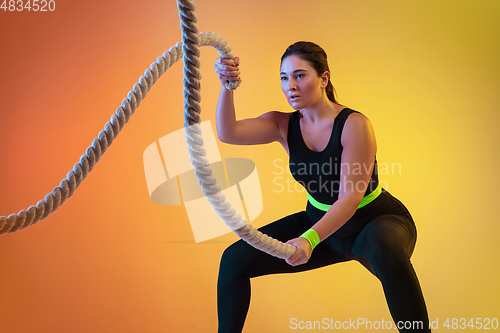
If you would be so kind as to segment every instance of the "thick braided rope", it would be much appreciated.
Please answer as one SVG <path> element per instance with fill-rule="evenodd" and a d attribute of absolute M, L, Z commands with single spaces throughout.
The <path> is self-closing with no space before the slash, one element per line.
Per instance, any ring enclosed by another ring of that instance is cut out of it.
<path fill-rule="evenodd" d="M 104 128 L 94 140 L 91 145 L 87 148 L 86 153 L 81 156 L 79 162 L 75 163 L 73 169 L 68 173 L 66 178 L 61 181 L 59 186 L 56 187 L 35 205 L 30 206 L 27 210 L 23 209 L 18 213 L 0 217 L 0 235 L 19 230 L 34 224 L 50 215 L 70 197 L 93 168 L 121 130 L 130 118 L 153 85 L 166 70 L 181 58 L 182 54 L 182 46 L 180 42 L 167 51 L 154 62 L 150 66 L 134 85 L 132 90 L 128 94 L 117 109 L 116 113 L 111 116 L 110 121 L 105 124 Z"/>
<path fill-rule="evenodd" d="M 256 248 L 274 256 L 284 259 L 290 258 L 295 253 L 295 247 L 285 244 L 258 231 L 240 217 L 225 199 L 212 174 L 206 155 L 199 125 L 201 108 L 199 102 L 201 101 L 200 84 L 201 75 L 199 70 L 200 64 L 199 60 L 201 40 L 196 23 L 197 19 L 194 2 L 190 0 L 177 0 L 182 34 L 184 83 L 184 112 L 186 139 L 191 160 L 196 176 L 204 194 L 214 209 L 224 222 L 228 226 L 241 238 Z M 218 49 L 222 56 L 228 58 L 234 58 L 229 47 L 225 44 L 224 52 Z"/>
<path fill-rule="evenodd" d="M 72 170 L 68 173 L 66 178 L 61 181 L 60 185 L 56 187 L 35 205 L 8 216 L 0 216 L 0 235 L 14 232 L 34 224 L 50 215 L 70 197 L 94 167 L 130 118 L 153 85 L 165 71 L 182 57 L 182 45 L 179 41 L 155 61 L 150 66 L 134 85 L 110 119 L 86 151 L 74 165 Z M 222 37 L 215 33 L 201 33 L 202 46 L 212 45 L 218 49 L 221 54 L 228 48 L 227 43 Z"/>

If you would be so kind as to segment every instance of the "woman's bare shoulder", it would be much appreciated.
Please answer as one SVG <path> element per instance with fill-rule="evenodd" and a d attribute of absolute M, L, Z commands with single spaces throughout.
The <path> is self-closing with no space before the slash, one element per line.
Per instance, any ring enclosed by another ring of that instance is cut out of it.
<path fill-rule="evenodd" d="M 270 112 L 265 113 L 258 117 L 259 118 L 271 119 L 275 121 L 281 129 L 282 127 L 287 128 L 290 117 L 292 113 L 292 112 L 272 111 L 268 111 Z"/>
<path fill-rule="evenodd" d="M 342 133 L 341 139 L 341 143 L 343 147 L 350 146 L 350 142 L 357 146 L 357 144 L 374 146 L 376 151 L 376 143 L 374 130 L 372 125 L 370 121 L 367 116 L 359 112 L 355 112 L 350 114 L 346 120 Z"/>
<path fill-rule="evenodd" d="M 368 128 L 366 127 L 371 127 L 371 123 L 368 117 L 364 114 L 360 112 L 351 112 L 353 113 L 349 114 L 345 122 L 344 128 L 347 128 L 347 130 L 362 130 Z"/>

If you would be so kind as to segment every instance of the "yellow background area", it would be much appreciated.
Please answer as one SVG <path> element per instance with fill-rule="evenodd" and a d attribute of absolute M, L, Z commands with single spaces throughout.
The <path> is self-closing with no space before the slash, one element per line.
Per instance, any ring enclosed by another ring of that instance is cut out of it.
<path fill-rule="evenodd" d="M 243 84 L 235 94 L 238 118 L 254 117 L 269 110 L 291 111 L 280 89 L 279 60 L 286 47 L 299 39 L 318 42 L 328 53 L 333 82 L 340 102 L 369 116 L 377 134 L 379 164 L 393 166 L 380 175 L 389 191 L 408 207 L 417 224 L 418 240 L 412 260 L 425 296 L 431 320 L 439 320 L 439 330 L 448 318 L 500 318 L 499 255 L 498 173 L 500 54 L 500 3 L 495 0 L 464 1 L 446 0 L 401 1 L 397 0 L 249 1 L 197 0 L 199 31 L 214 31 L 225 37 L 241 61 Z M 159 332 L 216 332 L 216 284 L 220 255 L 237 237 L 231 233 L 196 245 L 184 206 L 160 206 L 149 200 L 141 154 L 150 143 L 182 127 L 182 66 L 180 61 L 163 75 L 92 172 L 69 200 L 53 214 L 34 226 L 0 237 L 0 331 L 9 333 L 100 332 L 155 333 Z M 55 12 L 12 12 L 0 10 L 0 215 L 14 214 L 44 198 L 65 177 L 149 65 L 180 38 L 179 20 L 175 1 L 56 0 Z M 355 261 L 304 273 L 261 277 L 252 281 L 252 301 L 244 332 L 289 332 L 291 318 L 306 321 L 327 319 L 344 320 L 363 318 L 373 321 L 391 320 L 379 281 Z M 305 207 L 306 196 L 293 188 L 280 192 L 277 184 L 291 178 L 275 165 L 286 166 L 287 156 L 279 144 L 240 147 L 218 143 L 223 157 L 244 157 L 256 162 L 263 193 L 264 211 L 253 223 L 256 228 Z M 215 122 L 214 112 L 220 85 L 212 67 L 219 53 L 206 46 L 202 51 L 202 119 Z"/>

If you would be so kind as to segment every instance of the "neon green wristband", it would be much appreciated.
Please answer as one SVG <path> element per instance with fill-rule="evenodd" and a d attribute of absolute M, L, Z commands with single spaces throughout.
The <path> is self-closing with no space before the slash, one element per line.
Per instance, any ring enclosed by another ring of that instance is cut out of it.
<path fill-rule="evenodd" d="M 311 250 L 315 250 L 313 249 L 320 243 L 320 239 L 318 234 L 317 233 L 314 229 L 309 229 L 300 236 L 306 239 L 307 239 L 311 246 Z"/>

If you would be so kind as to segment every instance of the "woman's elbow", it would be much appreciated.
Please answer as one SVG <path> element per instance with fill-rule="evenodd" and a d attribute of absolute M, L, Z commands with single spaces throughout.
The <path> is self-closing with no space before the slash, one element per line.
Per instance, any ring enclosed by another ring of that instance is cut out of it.
<path fill-rule="evenodd" d="M 224 136 L 219 133 L 218 134 L 218 138 L 220 142 L 225 143 L 231 143 L 227 141 L 230 141 Z"/>
<path fill-rule="evenodd" d="M 217 134 L 219 141 L 223 143 L 230 144 L 234 144 L 235 141 L 234 140 L 229 134 L 223 131 L 218 131 Z"/>

